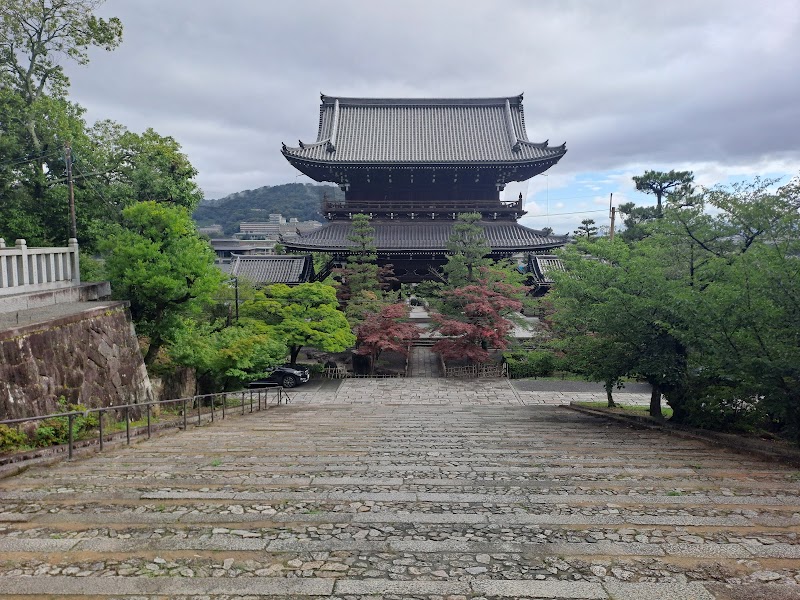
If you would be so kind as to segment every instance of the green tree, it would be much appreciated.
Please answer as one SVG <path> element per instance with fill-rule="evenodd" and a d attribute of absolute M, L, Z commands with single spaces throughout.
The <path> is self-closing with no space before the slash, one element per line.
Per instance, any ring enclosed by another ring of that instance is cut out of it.
<path fill-rule="evenodd" d="M 629 202 L 618 205 L 618 211 L 623 217 L 624 230 L 620 232 L 620 236 L 627 242 L 631 242 L 643 239 L 648 235 L 648 224 L 653 222 L 657 217 L 656 207 L 644 206 L 636 206 L 633 202 Z"/>
<path fill-rule="evenodd" d="M 339 305 L 334 287 L 318 282 L 290 287 L 279 283 L 267 287 L 261 292 L 256 294 L 255 301 L 244 303 L 241 308 L 241 313 L 245 316 L 263 321 L 270 327 L 269 331 L 286 344 L 290 353 L 290 362 L 295 363 L 302 348 L 308 346 L 327 352 L 340 352 L 354 345 L 355 339 L 345 315 L 338 309 Z"/>
<path fill-rule="evenodd" d="M 357 325 L 370 313 L 378 312 L 383 304 L 381 274 L 381 270 L 377 264 L 375 240 L 375 231 L 370 222 L 371 216 L 363 214 L 354 214 L 351 223 L 351 231 L 347 239 L 353 243 L 350 249 L 351 253 L 347 260 L 347 266 L 341 270 L 341 283 L 339 290 L 338 297 L 346 306 L 345 310 L 348 318 L 353 325 Z"/>
<path fill-rule="evenodd" d="M 201 194 L 193 179 L 195 173 L 176 141 L 149 130 L 140 135 L 128 131 L 121 125 L 105 120 L 89 128 L 84 120 L 84 110 L 66 97 L 69 83 L 63 69 L 64 57 L 85 66 L 90 48 L 113 49 L 121 40 L 122 26 L 118 19 L 101 20 L 92 14 L 102 2 L 91 0 L 7 0 L 0 11 L 0 193 L 4 200 L 0 205 L 0 236 L 10 239 L 25 237 L 31 245 L 63 244 L 69 235 L 69 216 L 65 169 L 64 146 L 70 143 L 79 241 L 83 250 L 94 252 L 98 240 L 106 236 L 108 222 L 119 222 L 122 208 L 136 201 L 153 200 L 178 204 L 191 208 L 199 202 Z"/>
<path fill-rule="evenodd" d="M 655 195 L 657 201 L 656 210 L 656 214 L 659 219 L 663 213 L 662 202 L 665 194 L 676 193 L 683 195 L 690 195 L 693 190 L 694 174 L 690 171 L 675 171 L 663 172 L 648 170 L 642 175 L 632 177 L 637 190 L 649 194 Z"/>
<path fill-rule="evenodd" d="M 756 180 L 750 183 L 704 191 L 695 198 L 693 205 L 670 211 L 664 217 L 665 242 L 673 247 L 673 264 L 682 261 L 686 285 L 692 294 L 684 309 L 692 315 L 684 336 L 694 352 L 690 356 L 693 364 L 684 394 L 674 400 L 684 420 L 700 426 L 731 427 L 767 426 L 786 432 L 800 442 L 800 337 L 796 325 L 800 318 L 800 235 L 800 198 L 795 181 L 775 192 L 770 181 Z M 674 249 L 682 247 L 683 253 L 675 253 Z"/>
<path fill-rule="evenodd" d="M 115 297 L 129 301 L 137 332 L 150 338 L 145 360 L 146 365 L 152 365 L 164 343 L 172 340 L 187 315 L 197 314 L 203 304 L 209 303 L 221 284 L 223 276 L 214 264 L 215 256 L 209 245 L 199 237 L 187 209 L 150 202 L 140 202 L 122 211 L 123 224 L 113 228 L 113 233 L 101 244 L 106 257 L 106 268 Z"/>
<path fill-rule="evenodd" d="M 247 382 L 267 375 L 273 367 L 281 363 L 286 355 L 286 346 L 271 333 L 268 326 L 258 320 L 242 319 L 234 325 L 218 329 L 206 322 L 187 319 L 176 332 L 168 350 L 169 356 L 174 363 L 195 369 L 199 389 L 197 393 L 211 393 L 223 390 L 239 389 Z"/>
<path fill-rule="evenodd" d="M 633 376 L 645 379 L 652 387 L 650 415 L 661 418 L 661 395 L 679 388 L 686 375 L 686 349 L 674 329 L 680 321 L 678 303 L 671 301 L 675 291 L 661 256 L 647 248 L 632 249 L 622 242 L 600 239 L 590 245 L 565 249 L 562 255 L 567 268 L 565 273 L 554 273 L 556 284 L 552 296 L 555 312 L 553 319 L 556 332 L 561 336 L 561 348 L 566 352 L 570 362 L 591 378 L 602 380 L 608 390 L 624 376 Z M 583 253 L 590 251 L 594 260 L 586 259 Z"/>
<path fill-rule="evenodd" d="M 574 232 L 575 237 L 584 238 L 587 240 L 590 240 L 597 236 L 598 229 L 595 225 L 595 221 L 592 219 L 585 219 L 581 221 L 581 225 Z"/>
<path fill-rule="evenodd" d="M 62 62 L 65 57 L 80 65 L 88 64 L 88 49 L 96 47 L 112 50 L 121 42 L 122 25 L 118 18 L 99 19 L 93 13 L 101 2 L 89 0 L 5 0 L 0 16 L 0 87 L 9 87 L 20 100 L 20 109 L 15 118 L 26 138 L 28 164 L 33 169 L 34 197 L 42 198 L 48 172 L 47 163 L 58 151 L 51 147 L 48 140 L 48 121 L 41 116 L 52 106 L 52 101 L 64 101 L 69 84 Z M 61 141 L 71 141 L 68 136 Z"/>
<path fill-rule="evenodd" d="M 448 258 L 444 270 L 448 286 L 453 288 L 467 285 L 476 281 L 479 267 L 488 266 L 491 262 L 487 257 L 491 250 L 482 227 L 479 224 L 482 216 L 478 213 L 460 213 L 457 218 L 447 243 Z"/>

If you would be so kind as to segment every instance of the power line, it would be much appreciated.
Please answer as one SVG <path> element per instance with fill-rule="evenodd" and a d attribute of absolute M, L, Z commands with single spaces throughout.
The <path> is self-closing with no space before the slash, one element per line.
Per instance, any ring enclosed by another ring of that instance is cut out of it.
<path fill-rule="evenodd" d="M 25 158 L 20 159 L 16 159 L 0 163 L 0 167 L 14 166 L 19 164 L 28 163 L 38 160 L 48 158 L 61 158 L 60 152 L 51 152 L 53 153 L 48 153 L 37 156 L 29 156 Z"/>
<path fill-rule="evenodd" d="M 80 176 L 82 181 L 86 183 L 107 205 L 109 202 L 104 196 L 100 190 L 90 178 L 84 175 L 82 171 L 77 167 L 77 161 L 73 161 L 73 166 L 76 171 Z"/>
<path fill-rule="evenodd" d="M 591 213 L 602 212 L 607 212 L 607 209 L 600 209 L 598 210 L 589 210 L 569 212 L 559 213 L 538 214 L 532 215 L 527 215 L 527 217 L 534 217 L 557 216 L 570 215 Z"/>

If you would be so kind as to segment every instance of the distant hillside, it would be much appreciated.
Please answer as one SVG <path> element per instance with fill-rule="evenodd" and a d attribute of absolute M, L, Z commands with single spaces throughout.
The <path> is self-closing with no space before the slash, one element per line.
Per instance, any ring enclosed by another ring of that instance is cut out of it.
<path fill-rule="evenodd" d="M 325 192 L 332 199 L 343 199 L 344 195 L 338 187 L 305 183 L 292 183 L 275 186 L 267 186 L 235 193 L 220 199 L 203 201 L 194 212 L 193 217 L 199 227 L 220 224 L 227 236 L 237 232 L 241 222 L 267 221 L 271 213 L 281 213 L 287 220 L 294 217 L 301 221 L 306 220 L 324 220 L 320 212 L 322 197 Z"/>

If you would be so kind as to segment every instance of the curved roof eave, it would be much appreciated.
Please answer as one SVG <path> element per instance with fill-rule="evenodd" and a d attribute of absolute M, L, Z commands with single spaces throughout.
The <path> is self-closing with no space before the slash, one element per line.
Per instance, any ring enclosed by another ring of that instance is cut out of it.
<path fill-rule="evenodd" d="M 379 167 L 424 167 L 443 166 L 447 168 L 466 168 L 479 166 L 532 165 L 560 160 L 566 153 L 565 143 L 560 146 L 551 149 L 558 149 L 556 153 L 550 156 L 515 160 L 481 161 L 444 162 L 430 161 L 410 161 L 406 162 L 392 161 L 349 161 L 323 160 L 308 158 L 291 153 L 290 150 L 302 150 L 286 147 L 281 152 L 287 160 L 301 162 L 310 166 L 321 167 L 327 167 L 331 166 L 361 168 L 370 166 Z M 536 146 L 535 143 L 521 141 L 520 143 Z M 328 141 L 322 141 L 313 145 L 322 145 Z M 305 147 L 313 146 L 310 144 Z"/>

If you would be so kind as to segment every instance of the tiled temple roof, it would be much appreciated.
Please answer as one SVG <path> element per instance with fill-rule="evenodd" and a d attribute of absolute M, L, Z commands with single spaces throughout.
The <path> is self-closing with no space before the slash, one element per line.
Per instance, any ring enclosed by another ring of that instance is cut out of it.
<path fill-rule="evenodd" d="M 397 252 L 402 251 L 445 251 L 447 242 L 451 235 L 454 221 L 396 221 L 377 221 L 370 223 L 375 231 L 375 245 L 379 251 Z M 488 243 L 494 252 L 506 252 L 552 248 L 562 246 L 566 240 L 563 236 L 549 236 L 540 231 L 527 228 L 512 221 L 489 221 L 479 223 L 484 230 Z M 334 221 L 314 231 L 285 242 L 288 247 L 311 251 L 328 251 L 345 250 L 356 245 L 347 239 L 350 234 L 350 221 Z"/>
<path fill-rule="evenodd" d="M 301 143 L 298 147 L 283 146 L 283 154 L 293 163 L 300 161 L 329 164 L 396 164 L 400 165 L 419 164 L 510 164 L 547 162 L 554 163 L 567 151 L 565 145 L 549 147 L 548 142 L 536 143 L 528 141 L 522 104 L 522 96 L 474 99 L 383 99 L 337 98 L 322 95 L 317 142 L 308 144 Z"/>
<path fill-rule="evenodd" d="M 532 273 L 535 280 L 541 284 L 550 285 L 554 282 L 550 274 L 554 271 L 565 271 L 565 265 L 559 257 L 551 255 L 533 255 L 529 257 L 529 268 Z"/>
<path fill-rule="evenodd" d="M 237 256 L 230 271 L 232 276 L 245 278 L 257 285 L 263 285 L 275 283 L 283 283 L 289 285 L 294 285 L 313 281 L 314 277 L 312 256 L 308 255 L 299 255 L 281 256 L 267 255 L 265 256 Z"/>

